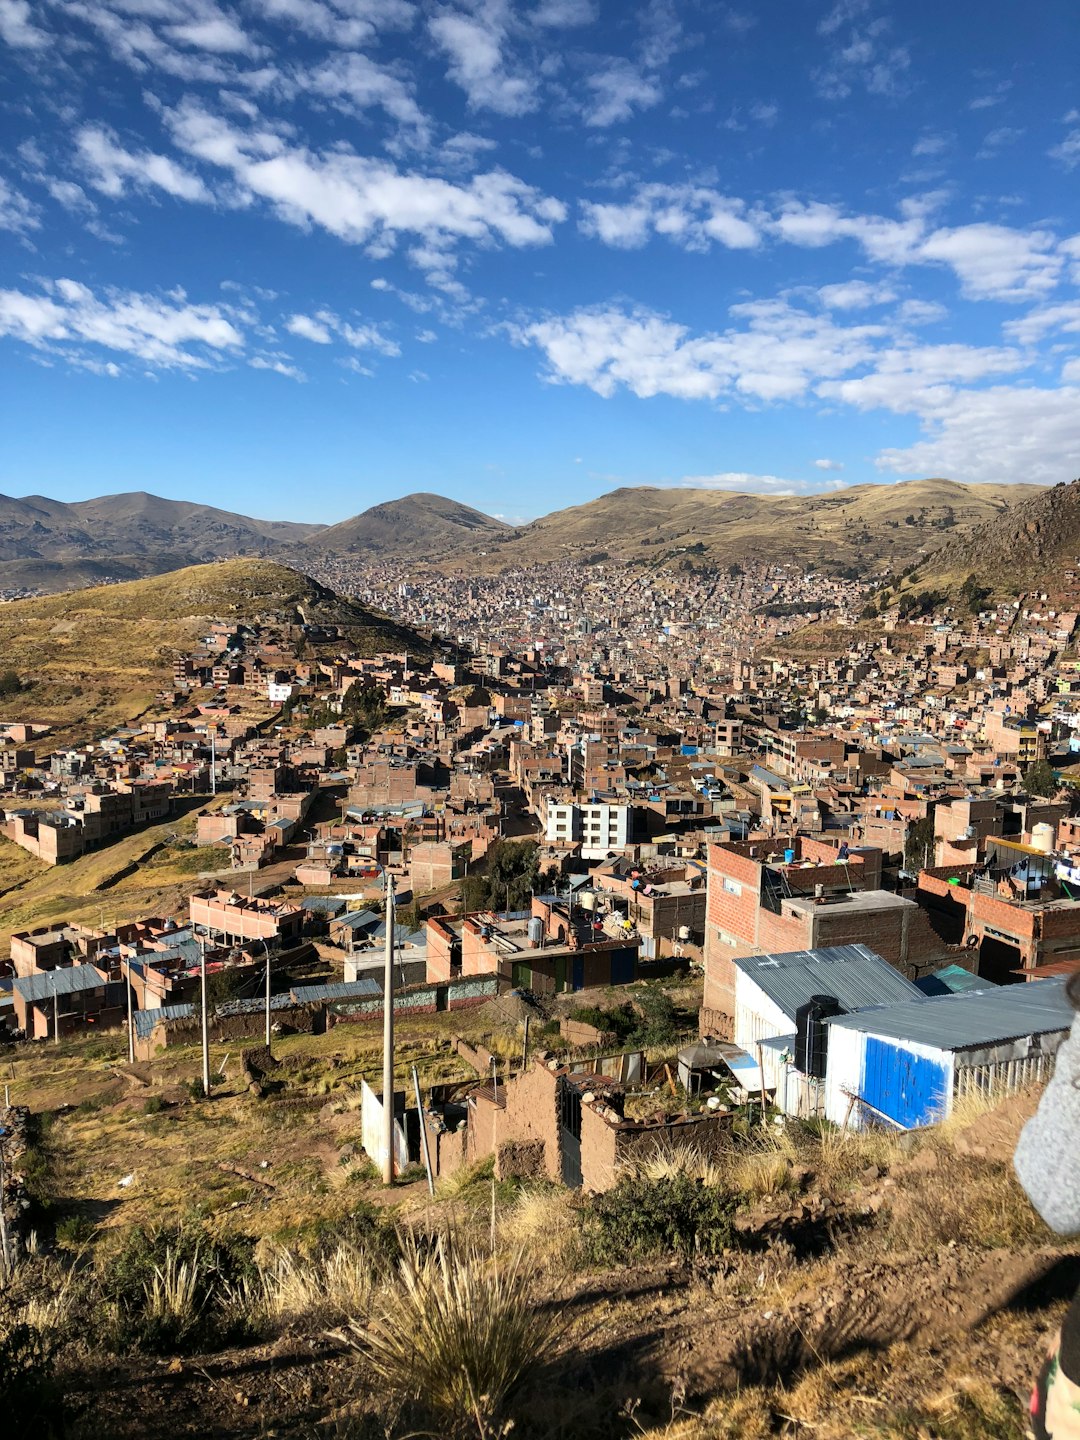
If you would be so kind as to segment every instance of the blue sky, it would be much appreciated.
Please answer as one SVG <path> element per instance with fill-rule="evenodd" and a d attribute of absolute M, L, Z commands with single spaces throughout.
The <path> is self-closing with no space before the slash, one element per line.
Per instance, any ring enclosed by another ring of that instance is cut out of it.
<path fill-rule="evenodd" d="M 434 490 L 515 520 L 632 483 L 798 492 L 919 476 L 1053 483 L 1080 475 L 1080 21 L 1073 0 L 971 3 L 783 0 L 729 6 L 713 0 L 270 0 L 0 0 L 5 148 L 0 159 L 0 380 L 5 398 L 0 490 L 68 499 L 139 488 L 268 517 L 333 521 L 410 490 Z"/>

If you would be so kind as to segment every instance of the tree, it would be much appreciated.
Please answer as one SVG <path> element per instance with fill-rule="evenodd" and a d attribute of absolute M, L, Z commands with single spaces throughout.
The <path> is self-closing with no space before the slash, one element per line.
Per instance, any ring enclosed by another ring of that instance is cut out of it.
<path fill-rule="evenodd" d="M 908 828 L 904 849 L 904 866 L 909 871 L 917 871 L 928 864 L 933 864 L 934 856 L 935 830 L 933 816 L 925 816 L 911 823 Z"/>
<path fill-rule="evenodd" d="M 0 698 L 7 698 L 21 693 L 23 686 L 17 673 L 12 669 L 8 669 L 0 673 Z"/>
<path fill-rule="evenodd" d="M 1024 776 L 1024 787 L 1029 795 L 1041 798 L 1049 798 L 1055 795 L 1059 787 L 1055 772 L 1047 760 L 1041 759 L 1030 766 Z"/>
<path fill-rule="evenodd" d="M 495 840 L 487 851 L 485 873 L 469 875 L 463 883 L 463 895 L 466 909 L 470 911 L 489 909 L 521 910 L 529 906 L 531 893 L 537 888 L 539 852 L 535 841 L 518 842 Z"/>

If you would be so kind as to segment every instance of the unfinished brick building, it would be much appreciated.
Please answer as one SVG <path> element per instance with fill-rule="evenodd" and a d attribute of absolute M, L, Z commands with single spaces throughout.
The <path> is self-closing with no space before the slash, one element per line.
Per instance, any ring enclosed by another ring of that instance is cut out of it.
<path fill-rule="evenodd" d="M 872 848 L 845 847 L 796 835 L 790 839 L 736 842 L 709 847 L 704 999 L 701 1022 L 704 1033 L 730 1038 L 735 994 L 734 958 L 761 953 L 782 953 L 849 944 L 867 944 L 911 980 L 933 970 L 948 954 L 948 948 L 916 902 L 880 889 L 881 852 Z"/>

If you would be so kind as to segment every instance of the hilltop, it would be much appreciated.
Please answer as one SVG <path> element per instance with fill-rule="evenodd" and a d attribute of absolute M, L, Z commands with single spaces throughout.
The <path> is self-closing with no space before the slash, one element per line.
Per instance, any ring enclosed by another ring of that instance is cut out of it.
<path fill-rule="evenodd" d="M 451 554 L 464 556 L 485 550 L 514 531 L 505 523 L 463 504 L 435 494 L 417 492 L 392 501 L 376 505 L 353 517 L 320 531 L 306 542 L 303 549 L 322 555 L 341 555 L 359 552 L 402 559 L 410 558 L 436 560 Z"/>
<path fill-rule="evenodd" d="M 431 647 L 422 636 L 338 594 L 290 567 L 269 560 L 237 559 L 181 569 L 151 578 L 66 593 L 29 598 L 0 605 L 0 669 L 14 669 L 30 690 L 1 703 L 0 715 L 63 724 L 75 714 L 92 725 L 118 724 L 141 713 L 170 678 L 174 657 L 196 646 L 209 618 L 257 621 L 267 625 L 323 624 L 337 626 L 352 648 L 362 653 L 405 649 L 426 655 Z"/>
<path fill-rule="evenodd" d="M 142 491 L 104 496 L 71 504 L 36 495 L 19 499 L 0 495 L 0 580 L 10 588 L 22 585 L 61 589 L 98 580 L 136 577 L 230 556 L 275 554 L 319 531 L 320 525 L 260 520 L 192 502 L 165 499 Z"/>
<path fill-rule="evenodd" d="M 539 518 L 500 544 L 488 563 L 500 566 L 603 555 L 655 565 L 699 557 L 717 565 L 752 560 L 808 563 L 857 568 L 865 574 L 885 573 L 943 545 L 953 532 L 965 532 L 998 515 L 1031 491 L 1026 485 L 964 484 L 940 478 L 855 487 L 804 497 L 759 495 L 715 490 L 644 487 L 618 489 L 595 500 Z"/>
<path fill-rule="evenodd" d="M 918 589 L 945 588 L 952 591 L 970 575 L 994 594 L 1014 595 L 1024 590 L 1059 591 L 1065 570 L 1075 570 L 1080 556 L 1080 479 L 1031 493 L 1004 512 L 946 545 L 910 579 Z"/>

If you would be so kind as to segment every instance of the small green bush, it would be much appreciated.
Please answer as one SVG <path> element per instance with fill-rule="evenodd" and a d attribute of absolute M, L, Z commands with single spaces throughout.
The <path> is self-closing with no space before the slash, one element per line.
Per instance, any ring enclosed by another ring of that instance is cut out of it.
<path fill-rule="evenodd" d="M 115 1349 L 136 1349 L 155 1354 L 183 1352 L 212 1348 L 242 1337 L 234 1309 L 228 1303 L 231 1290 L 254 1273 L 253 1246 L 245 1236 L 217 1239 L 199 1225 L 182 1225 L 148 1231 L 140 1228 L 130 1231 L 120 1249 L 101 1265 L 98 1282 L 111 1320 L 106 1337 Z"/>
<path fill-rule="evenodd" d="M 55 1233 L 56 1244 L 62 1249 L 80 1250 L 93 1238 L 96 1228 L 93 1221 L 86 1215 L 75 1214 L 64 1217 L 56 1222 Z"/>
<path fill-rule="evenodd" d="M 678 1174 L 656 1179 L 640 1176 L 625 1175 L 612 1189 L 589 1200 L 584 1217 L 584 1240 L 587 1254 L 593 1263 L 608 1265 L 674 1253 L 685 1256 L 692 1254 L 717 1255 L 733 1243 L 732 1218 L 738 1198 L 719 1186 L 710 1185 L 688 1175 Z"/>
<path fill-rule="evenodd" d="M 160 1113 L 164 1108 L 164 1099 L 159 1095 L 149 1097 L 145 1102 L 144 1107 L 144 1113 L 148 1115 L 152 1115 Z"/>

